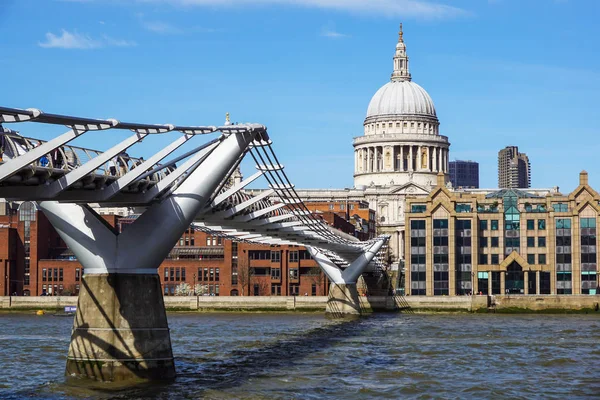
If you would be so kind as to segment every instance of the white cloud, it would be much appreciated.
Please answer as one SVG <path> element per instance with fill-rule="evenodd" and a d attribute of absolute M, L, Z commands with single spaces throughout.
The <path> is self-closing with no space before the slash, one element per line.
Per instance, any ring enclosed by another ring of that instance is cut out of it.
<path fill-rule="evenodd" d="M 260 5 L 290 5 L 338 10 L 342 11 L 357 12 L 369 14 L 384 15 L 390 17 L 441 18 L 455 17 L 469 14 L 469 12 L 460 8 L 439 3 L 434 1 L 420 0 L 310 0 L 137 0 L 138 2 L 147 3 L 164 3 L 182 6 L 222 6 L 226 7 Z"/>
<path fill-rule="evenodd" d="M 149 31 L 160 34 L 179 34 L 183 33 L 183 30 L 165 22 L 159 21 L 143 21 L 142 23 L 143 27 Z"/>
<path fill-rule="evenodd" d="M 76 32 L 72 33 L 63 29 L 60 35 L 56 35 L 50 32 L 46 33 L 46 40 L 43 42 L 38 42 L 39 46 L 46 48 L 81 49 L 92 49 L 111 46 L 122 47 L 136 46 L 136 42 L 119 39 L 115 39 L 105 35 L 100 39 L 94 39 L 87 35 L 83 35 Z"/>
<path fill-rule="evenodd" d="M 350 36 L 333 30 L 324 30 L 321 32 L 321 36 L 335 39 L 344 38 Z"/>

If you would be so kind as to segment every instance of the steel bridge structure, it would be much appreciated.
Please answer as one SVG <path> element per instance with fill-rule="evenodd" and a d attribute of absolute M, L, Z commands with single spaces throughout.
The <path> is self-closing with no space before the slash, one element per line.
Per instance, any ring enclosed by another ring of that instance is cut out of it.
<path fill-rule="evenodd" d="M 0 164 L 0 197 L 16 201 L 35 201 L 85 269 L 67 360 L 66 374 L 106 381 L 126 381 L 168 379 L 176 376 L 168 326 L 157 269 L 190 224 L 234 239 L 270 245 L 292 244 L 305 246 L 332 283 L 326 311 L 337 314 L 361 314 L 356 282 L 364 271 L 375 268 L 380 261 L 377 255 L 386 244 L 388 237 L 380 237 L 364 242 L 335 230 L 311 213 L 296 193 L 275 153 L 266 127 L 257 123 L 196 126 L 144 124 L 121 122 L 114 119 L 95 119 L 45 113 L 39 110 L 0 107 L 0 133 L 2 156 Z M 93 210 L 90 204 L 111 207 L 135 207 L 144 212 L 125 230 L 119 234 Z M 62 125 L 68 127 L 68 131 L 47 141 L 25 137 L 6 127 L 16 123 Z M 130 157 L 128 153 L 132 147 L 153 135 L 161 135 L 176 131 L 179 136 L 147 159 Z M 103 152 L 70 145 L 72 141 L 86 135 L 98 135 L 102 143 L 109 142 L 111 129 L 130 131 L 131 135 Z M 245 157 L 252 157 L 257 171 L 242 182 L 232 183 L 231 176 Z M 256 196 L 249 195 L 244 189 L 259 178 L 265 179 L 268 189 Z"/>

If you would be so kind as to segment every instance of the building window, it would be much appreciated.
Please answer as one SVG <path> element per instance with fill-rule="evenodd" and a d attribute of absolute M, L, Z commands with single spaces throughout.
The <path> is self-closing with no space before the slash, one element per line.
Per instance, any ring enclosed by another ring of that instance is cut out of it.
<path fill-rule="evenodd" d="M 289 294 L 292 296 L 297 296 L 299 293 L 299 285 L 297 284 L 290 284 L 289 287 Z"/>
<path fill-rule="evenodd" d="M 220 277 L 220 268 L 215 268 L 215 281 L 219 281 Z"/>
<path fill-rule="evenodd" d="M 76 268 L 75 273 L 75 281 L 80 281 L 80 269 L 78 268 Z"/>
<path fill-rule="evenodd" d="M 271 278 L 275 280 L 279 280 L 281 276 L 280 277 L 281 271 L 279 268 L 271 268 Z"/>
<path fill-rule="evenodd" d="M 289 275 L 290 279 L 297 280 L 299 275 L 298 272 L 298 268 L 290 268 L 289 271 Z"/>
<path fill-rule="evenodd" d="M 455 225 L 455 255 L 456 259 L 455 272 L 455 290 L 457 295 L 462 295 L 469 294 L 472 290 L 472 281 L 471 274 L 472 270 L 471 239 L 471 220 L 456 220 Z"/>
<path fill-rule="evenodd" d="M 499 238 L 497 237 L 491 237 L 491 246 L 492 248 L 496 248 L 499 247 Z"/>
<path fill-rule="evenodd" d="M 471 209 L 471 204 L 456 204 L 455 209 L 456 212 L 461 213 L 471 212 L 472 208 Z"/>
<path fill-rule="evenodd" d="M 528 264 L 532 265 L 535 264 L 535 254 L 527 254 L 527 260 Z"/>
<path fill-rule="evenodd" d="M 411 243 L 410 252 L 410 291 L 411 295 L 426 295 L 426 254 L 425 250 L 426 246 L 425 224 L 425 220 L 410 220 L 410 239 Z"/>
<path fill-rule="evenodd" d="M 538 254 L 538 264 L 543 265 L 547 264 L 546 263 L 546 254 Z"/>
<path fill-rule="evenodd" d="M 208 281 L 209 277 L 208 272 L 208 268 L 204 268 L 203 273 L 204 271 L 203 276 L 203 281 Z"/>
<path fill-rule="evenodd" d="M 478 287 L 481 294 L 486 295 L 488 294 L 488 286 L 489 272 L 478 272 L 477 276 L 478 280 Z"/>
<path fill-rule="evenodd" d="M 164 281 L 169 281 L 169 268 L 165 268 L 164 271 Z"/>
<path fill-rule="evenodd" d="M 555 212 L 567 212 L 568 210 L 568 205 L 564 203 L 556 203 L 552 205 L 552 209 L 553 208 Z"/>
<path fill-rule="evenodd" d="M 210 268 L 209 271 L 210 275 L 209 279 L 210 281 L 214 281 L 214 268 Z"/>
<path fill-rule="evenodd" d="M 173 281 L 175 280 L 175 270 L 172 266 L 170 269 L 170 280 Z"/>
<path fill-rule="evenodd" d="M 488 229 L 488 221 L 486 220 L 480 220 L 479 227 L 480 231 L 484 231 Z"/>
<path fill-rule="evenodd" d="M 535 237 L 527 237 L 527 247 L 535 247 Z"/>
<path fill-rule="evenodd" d="M 581 231 L 580 243 L 581 263 L 581 294 L 597 294 L 597 270 L 596 231 L 596 218 L 580 218 Z"/>
<path fill-rule="evenodd" d="M 491 230 L 495 231 L 499 229 L 498 224 L 498 220 L 491 220 Z"/>
<path fill-rule="evenodd" d="M 535 220 L 529 219 L 526 221 L 527 229 L 528 230 L 534 230 L 535 228 Z"/>
<path fill-rule="evenodd" d="M 53 274 L 53 281 L 58 281 L 58 270 L 59 269 L 55 268 L 52 270 L 54 271 Z"/>
<path fill-rule="evenodd" d="M 486 254 L 479 254 L 479 260 L 478 264 L 483 265 L 487 265 L 488 263 L 488 255 Z"/>
<path fill-rule="evenodd" d="M 449 295 L 449 259 L 448 252 L 448 219 L 433 219 L 433 240 L 434 244 L 433 253 L 434 287 L 434 295 Z"/>
<path fill-rule="evenodd" d="M 546 247 L 546 237 L 538 237 L 538 247 Z"/>
<path fill-rule="evenodd" d="M 59 268 L 59 281 L 63 281 L 64 276 L 63 272 L 63 268 Z"/>
<path fill-rule="evenodd" d="M 282 254 L 278 251 L 271 251 L 271 262 L 278 263 L 280 263 L 280 254 Z"/>
<path fill-rule="evenodd" d="M 572 294 L 572 266 L 571 219 L 559 218 L 556 222 L 556 289 L 557 294 Z"/>
<path fill-rule="evenodd" d="M 334 204 L 329 204 L 329 210 L 334 210 Z"/>
<path fill-rule="evenodd" d="M 44 268 L 42 270 L 42 281 L 45 282 L 47 281 L 47 270 L 48 269 Z"/>
<path fill-rule="evenodd" d="M 538 230 L 545 230 L 546 228 L 546 220 L 544 219 L 539 219 L 538 222 Z"/>
<path fill-rule="evenodd" d="M 299 258 L 299 255 L 298 251 L 290 251 L 289 256 L 289 262 L 298 262 Z"/>
<path fill-rule="evenodd" d="M 175 273 L 175 279 L 176 281 L 180 281 L 181 280 L 180 273 L 180 268 L 176 268 Z"/>
<path fill-rule="evenodd" d="M 186 270 L 185 268 L 181 268 L 181 279 L 182 281 L 186 281 Z"/>
<path fill-rule="evenodd" d="M 479 247 L 482 248 L 486 248 L 488 245 L 488 238 L 486 237 L 480 237 L 479 240 Z"/>
<path fill-rule="evenodd" d="M 317 294 L 317 285 L 313 283 L 311 286 L 311 294 L 312 296 L 316 296 Z"/>
<path fill-rule="evenodd" d="M 281 284 L 272 284 L 271 287 L 271 295 L 274 296 L 281 296 Z"/>
<path fill-rule="evenodd" d="M 426 211 L 426 205 L 420 204 L 415 204 L 411 205 L 411 212 L 414 213 L 422 213 Z"/>
<path fill-rule="evenodd" d="M 498 265 L 499 263 L 499 255 L 497 254 L 492 254 L 491 257 L 491 264 L 494 265 Z"/>

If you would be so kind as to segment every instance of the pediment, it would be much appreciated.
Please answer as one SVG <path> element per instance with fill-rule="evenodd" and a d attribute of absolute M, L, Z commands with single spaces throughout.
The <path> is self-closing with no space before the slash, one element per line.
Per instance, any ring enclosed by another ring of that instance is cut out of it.
<path fill-rule="evenodd" d="M 393 188 L 388 194 L 403 195 L 421 195 L 426 196 L 430 193 L 427 189 L 415 183 L 410 182 L 405 184 L 398 187 Z"/>
<path fill-rule="evenodd" d="M 441 190 L 436 193 L 432 195 L 431 200 L 437 202 L 448 202 L 450 201 L 450 197 L 445 191 Z"/>
<path fill-rule="evenodd" d="M 578 205 L 577 210 L 580 217 L 595 217 L 598 213 L 598 209 L 599 209 L 598 205 L 588 200 L 585 201 Z"/>
<path fill-rule="evenodd" d="M 435 218 L 447 218 L 450 216 L 451 212 L 442 204 L 437 204 L 439 205 L 435 206 L 432 212 L 432 216 Z"/>

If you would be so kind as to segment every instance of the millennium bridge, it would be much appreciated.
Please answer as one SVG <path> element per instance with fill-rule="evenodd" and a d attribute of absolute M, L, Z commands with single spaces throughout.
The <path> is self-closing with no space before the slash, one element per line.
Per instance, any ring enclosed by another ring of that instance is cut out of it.
<path fill-rule="evenodd" d="M 0 135 L 2 154 L 0 165 L 0 197 L 15 201 L 35 201 L 85 269 L 67 358 L 66 375 L 105 381 L 126 381 L 172 379 L 176 374 L 168 326 L 157 269 L 190 224 L 233 239 L 271 245 L 288 244 L 305 246 L 332 283 L 326 311 L 336 315 L 361 314 L 356 281 L 368 268 L 378 268 L 379 254 L 389 238 L 385 236 L 363 242 L 336 230 L 312 215 L 297 195 L 274 151 L 266 126 L 254 123 L 213 126 L 187 126 L 129 123 L 111 119 L 93 119 L 46 113 L 36 109 L 20 109 L 0 107 Z M 90 203 L 108 207 L 137 207 L 142 213 L 125 231 L 118 233 L 93 210 Z M 152 135 L 163 135 L 174 131 L 181 135 L 147 159 L 130 157 L 128 150 Z M 20 123 L 59 125 L 67 127 L 68 131 L 48 141 L 26 137 L 7 127 Z M 130 130 L 131 135 L 104 152 L 70 145 L 71 141 L 87 135 L 104 144 L 110 140 L 109 130 Z M 254 162 L 258 171 L 244 180 L 231 185 L 229 178 L 248 155 Z M 244 188 L 259 178 L 265 179 L 268 189 L 255 196 L 246 193 Z M 173 154 L 180 148 L 185 151 L 177 157 Z"/>

